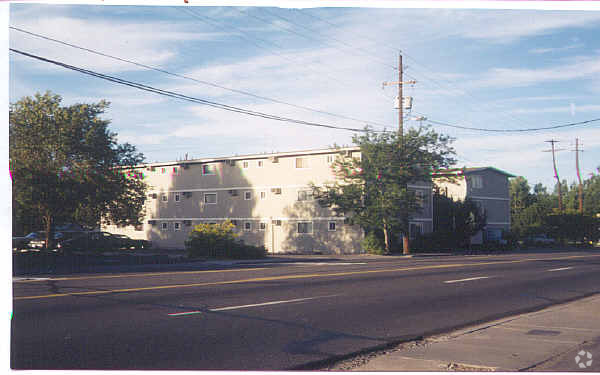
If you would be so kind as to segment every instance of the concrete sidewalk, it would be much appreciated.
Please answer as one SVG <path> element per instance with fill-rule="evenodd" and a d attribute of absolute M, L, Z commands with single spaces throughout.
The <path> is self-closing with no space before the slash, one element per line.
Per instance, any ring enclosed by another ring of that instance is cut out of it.
<path fill-rule="evenodd" d="M 418 342 L 406 343 L 383 353 L 343 362 L 335 366 L 331 370 L 376 371 L 539 371 L 579 371 L 600 372 L 600 295 L 595 295 L 590 297 L 564 304 L 553 306 L 540 311 L 511 317 L 464 329 L 449 334 L 428 338 Z"/>

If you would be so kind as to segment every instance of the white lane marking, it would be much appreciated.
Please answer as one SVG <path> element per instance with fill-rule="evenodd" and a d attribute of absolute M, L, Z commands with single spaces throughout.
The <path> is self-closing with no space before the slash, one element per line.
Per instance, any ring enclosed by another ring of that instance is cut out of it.
<path fill-rule="evenodd" d="M 289 300 L 275 301 L 262 303 L 245 305 L 225 307 L 219 308 L 211 309 L 207 310 L 213 312 L 223 311 L 253 307 L 272 305 L 279 304 L 295 302 L 303 301 L 321 298 L 333 297 L 339 295 L 329 295 L 327 296 L 322 296 L 303 298 Z"/>
<path fill-rule="evenodd" d="M 13 282 L 26 281 L 38 281 L 51 280 L 51 278 L 45 278 L 27 277 L 13 277 Z"/>
<path fill-rule="evenodd" d="M 551 269 L 547 270 L 547 272 L 552 272 L 566 270 L 574 268 L 572 267 L 565 267 L 561 268 Z"/>
<path fill-rule="evenodd" d="M 297 265 L 315 265 L 319 266 L 328 265 L 361 265 L 368 264 L 365 262 L 347 262 L 343 263 L 333 262 L 294 262 L 290 264 Z"/>
<path fill-rule="evenodd" d="M 483 279 L 491 278 L 488 276 L 484 276 L 482 277 L 476 277 L 463 279 L 455 280 L 444 281 L 444 283 L 454 283 L 468 281 Z"/>
<path fill-rule="evenodd" d="M 200 311 L 189 311 L 189 312 L 171 313 L 167 314 L 170 316 L 179 316 L 188 315 L 199 314 L 202 312 Z"/>

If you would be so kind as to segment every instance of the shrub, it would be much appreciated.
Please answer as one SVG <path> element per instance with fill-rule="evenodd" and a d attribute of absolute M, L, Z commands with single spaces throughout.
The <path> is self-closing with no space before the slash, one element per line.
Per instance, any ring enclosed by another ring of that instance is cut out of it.
<path fill-rule="evenodd" d="M 361 241 L 361 245 L 363 250 L 370 254 L 381 255 L 385 253 L 383 241 L 373 232 L 371 232 Z"/>
<path fill-rule="evenodd" d="M 218 224 L 200 224 L 195 226 L 185 243 L 186 249 L 190 258 L 206 257 L 235 259 L 249 259 L 264 258 L 267 252 L 264 246 L 257 247 L 245 244 L 241 241 L 236 240 L 237 235 L 233 231 L 234 226 L 230 221 L 226 221 Z"/>

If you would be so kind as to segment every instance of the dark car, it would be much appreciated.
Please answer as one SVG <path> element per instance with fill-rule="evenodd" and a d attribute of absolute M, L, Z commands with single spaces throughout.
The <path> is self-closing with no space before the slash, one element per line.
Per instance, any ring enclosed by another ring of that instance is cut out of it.
<path fill-rule="evenodd" d="M 133 250 L 149 248 L 150 246 L 150 241 L 144 240 L 133 239 L 125 235 L 117 234 L 111 234 L 118 242 L 119 249 L 124 250 Z"/>

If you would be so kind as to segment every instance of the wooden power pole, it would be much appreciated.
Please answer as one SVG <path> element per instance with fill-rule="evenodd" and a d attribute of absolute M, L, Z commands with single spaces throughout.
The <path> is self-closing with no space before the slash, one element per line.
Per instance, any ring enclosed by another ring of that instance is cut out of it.
<path fill-rule="evenodd" d="M 554 175 L 557 181 L 558 185 L 558 204 L 559 212 L 561 212 L 562 214 L 563 208 L 562 201 L 561 184 L 557 171 L 556 163 L 555 152 L 563 150 L 561 149 L 555 149 L 555 143 L 559 143 L 560 142 L 553 139 L 550 140 L 544 142 L 552 143 L 551 144 L 551 150 L 546 150 L 543 152 L 552 152 Z"/>
<path fill-rule="evenodd" d="M 383 88 L 387 85 L 398 85 L 398 134 L 400 138 L 401 143 L 403 143 L 403 104 L 403 84 L 415 84 L 417 80 L 413 80 L 404 82 L 403 77 L 402 54 L 399 54 L 398 77 L 398 82 L 383 82 Z M 403 254 L 410 254 L 410 245 L 408 236 L 407 232 L 403 237 Z"/>
<path fill-rule="evenodd" d="M 583 191 L 582 180 L 580 175 L 579 158 L 579 152 L 583 152 L 584 151 L 579 149 L 579 141 L 576 137 L 575 150 L 571 150 L 576 153 L 576 167 L 578 180 L 579 184 L 578 189 L 579 211 L 583 216 Z"/>
<path fill-rule="evenodd" d="M 398 133 L 402 138 L 403 134 L 403 85 L 408 84 L 416 84 L 416 80 L 412 80 L 404 82 L 403 77 L 402 55 L 400 53 L 399 57 L 398 76 L 398 82 L 383 82 L 383 88 L 387 85 L 398 85 Z"/>

